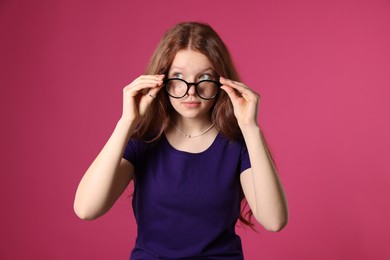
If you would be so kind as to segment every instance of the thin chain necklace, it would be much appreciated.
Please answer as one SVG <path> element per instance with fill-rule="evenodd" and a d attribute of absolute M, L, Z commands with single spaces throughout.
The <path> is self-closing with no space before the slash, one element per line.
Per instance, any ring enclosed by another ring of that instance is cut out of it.
<path fill-rule="evenodd" d="M 201 136 L 205 134 L 209 131 L 214 127 L 215 123 L 214 122 L 211 126 L 201 133 L 196 135 L 192 135 L 184 133 L 179 127 L 172 123 L 175 128 L 184 136 L 188 138 L 195 138 Z"/>

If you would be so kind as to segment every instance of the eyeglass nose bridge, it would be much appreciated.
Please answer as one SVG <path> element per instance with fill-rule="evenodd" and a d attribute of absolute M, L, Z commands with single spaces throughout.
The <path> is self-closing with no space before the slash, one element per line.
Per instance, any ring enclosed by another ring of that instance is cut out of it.
<path fill-rule="evenodd" d="M 190 92 L 191 86 L 194 86 L 194 94 L 196 93 L 197 95 L 198 91 L 197 88 L 200 82 L 190 82 L 192 83 L 184 81 L 187 85 L 187 89 L 184 95 L 184 96 L 188 95 L 189 90 Z"/>

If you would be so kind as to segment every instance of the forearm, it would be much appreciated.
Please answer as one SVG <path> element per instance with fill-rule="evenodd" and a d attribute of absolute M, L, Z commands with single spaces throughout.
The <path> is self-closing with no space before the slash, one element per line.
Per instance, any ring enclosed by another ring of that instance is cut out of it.
<path fill-rule="evenodd" d="M 129 138 L 131 132 L 133 128 L 132 124 L 120 120 L 117 124 L 111 136 L 101 151 L 86 172 L 81 180 L 76 193 L 74 205 L 75 212 L 80 218 L 87 219 L 94 219 L 105 213 L 112 205 L 120 194 L 124 190 L 131 178 L 130 172 L 127 177 L 118 170 L 120 165 L 124 150 Z"/>
<path fill-rule="evenodd" d="M 252 180 L 255 200 L 254 205 L 254 215 L 259 222 L 267 229 L 276 231 L 281 229 L 287 222 L 288 215 L 287 204 L 283 190 L 274 165 L 268 150 L 267 146 L 260 129 L 256 126 L 250 126 L 246 127 L 241 127 L 247 147 L 251 164 L 252 176 Z"/>

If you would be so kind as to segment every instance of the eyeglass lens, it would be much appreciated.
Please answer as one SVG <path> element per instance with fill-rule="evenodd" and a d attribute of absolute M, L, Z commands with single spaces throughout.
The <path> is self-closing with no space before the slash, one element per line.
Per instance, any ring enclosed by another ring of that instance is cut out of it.
<path fill-rule="evenodd" d="M 201 81 L 196 84 L 194 84 L 196 93 L 202 98 L 205 99 L 211 99 L 215 97 L 218 92 L 219 87 L 216 82 L 205 80 L 207 81 Z M 178 79 L 171 79 L 166 83 L 166 87 L 168 92 L 172 97 L 179 98 L 184 97 L 189 89 L 189 87 L 185 81 Z"/>

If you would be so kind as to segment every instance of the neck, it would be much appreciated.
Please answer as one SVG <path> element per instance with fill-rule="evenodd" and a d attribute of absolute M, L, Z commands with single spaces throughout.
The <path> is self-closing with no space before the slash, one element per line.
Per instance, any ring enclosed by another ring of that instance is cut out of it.
<path fill-rule="evenodd" d="M 213 123 L 209 117 L 205 117 L 201 119 L 191 119 L 179 117 L 172 121 L 174 125 L 175 125 L 181 129 L 181 130 L 189 132 L 193 131 L 194 132 L 199 132 L 206 129 L 207 128 Z"/>
<path fill-rule="evenodd" d="M 204 135 L 208 132 L 214 127 L 214 123 L 212 123 L 210 119 L 207 118 L 207 120 L 201 120 L 183 119 L 177 120 L 172 122 L 172 124 L 177 131 L 178 132 L 182 135 L 188 138 L 193 138 L 198 137 Z"/>

